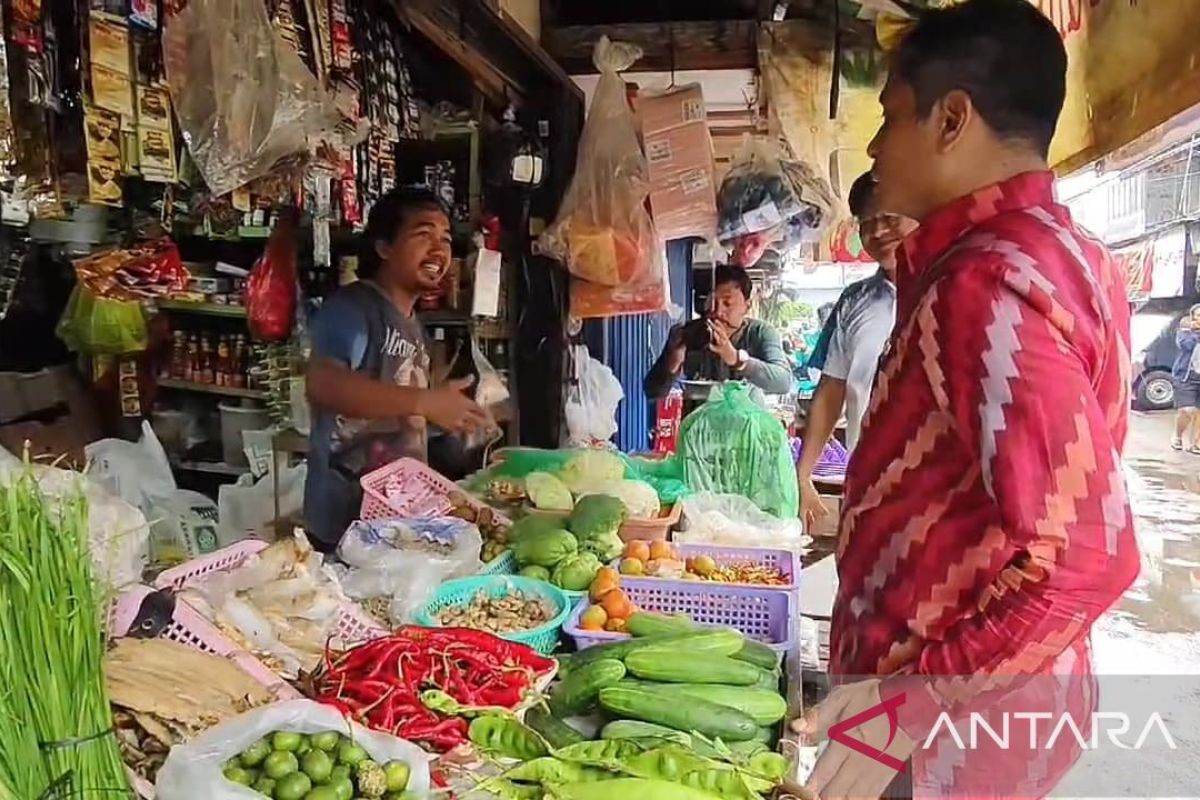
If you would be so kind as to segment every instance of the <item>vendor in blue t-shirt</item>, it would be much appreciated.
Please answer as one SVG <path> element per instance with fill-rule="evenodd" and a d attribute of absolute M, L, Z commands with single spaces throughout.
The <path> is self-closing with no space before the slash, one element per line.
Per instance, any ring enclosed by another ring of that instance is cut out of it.
<path fill-rule="evenodd" d="M 436 388 L 431 385 L 430 360 L 424 332 L 413 311 L 419 294 L 437 289 L 451 262 L 450 219 L 435 194 L 423 188 L 402 188 L 389 191 L 374 204 L 368 219 L 358 273 L 361 280 L 342 288 L 327 300 L 316 315 L 312 329 L 312 353 L 306 376 L 308 397 L 313 409 L 304 510 L 309 537 L 319 550 L 332 551 L 359 512 L 362 475 L 402 457 L 427 458 L 427 422 L 449 432 L 473 431 L 488 425 L 487 413 L 464 393 L 472 379 L 454 380 Z"/>

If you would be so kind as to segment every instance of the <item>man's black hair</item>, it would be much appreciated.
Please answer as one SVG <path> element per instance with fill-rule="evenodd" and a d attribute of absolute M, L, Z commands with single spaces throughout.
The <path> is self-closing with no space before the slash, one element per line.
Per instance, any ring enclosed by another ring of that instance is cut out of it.
<path fill-rule="evenodd" d="M 751 279 L 745 269 L 733 265 L 721 264 L 716 267 L 714 276 L 713 289 L 727 283 L 735 283 L 745 298 L 749 300 L 752 294 L 753 287 Z"/>
<path fill-rule="evenodd" d="M 860 176 L 852 185 L 847 198 L 850 211 L 854 217 L 861 219 L 867 214 L 869 205 L 873 197 L 877 184 L 871 172 L 867 172 Z"/>
<path fill-rule="evenodd" d="M 1043 156 L 1047 155 L 1064 102 L 1067 64 L 1067 54 L 1060 35 L 1051 22 L 1028 0 L 969 0 L 959 5 L 924 12 L 903 39 L 893 60 L 893 73 L 915 90 L 918 113 L 925 118 L 937 100 L 954 90 L 967 92 L 982 119 L 1002 138 L 1025 140 Z"/>
<path fill-rule="evenodd" d="M 396 237 L 409 213 L 420 210 L 438 210 L 450 216 L 444 203 L 430 188 L 423 186 L 405 186 L 391 189 L 377 200 L 372 207 L 365 227 L 357 272 L 360 278 L 373 278 L 378 272 L 383 263 L 376 250 L 376 242 L 392 243 Z"/>

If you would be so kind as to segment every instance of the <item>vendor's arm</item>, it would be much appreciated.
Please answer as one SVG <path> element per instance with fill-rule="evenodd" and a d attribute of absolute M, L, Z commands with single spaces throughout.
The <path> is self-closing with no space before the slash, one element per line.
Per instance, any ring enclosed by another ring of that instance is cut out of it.
<path fill-rule="evenodd" d="M 823 373 L 809 405 L 802 438 L 801 456 L 797 466 L 797 476 L 799 480 L 801 517 L 807 530 L 817 521 L 827 516 L 829 512 L 820 498 L 812 479 L 813 470 L 825 446 L 829 441 L 842 414 L 846 395 L 846 380 Z"/>
<path fill-rule="evenodd" d="M 306 393 L 311 404 L 344 416 L 368 419 L 414 416 L 421 416 L 445 429 L 454 431 L 475 428 L 486 422 L 486 414 L 461 391 L 473 383 L 471 379 L 450 382 L 436 389 L 423 389 L 396 385 L 355 371 L 363 364 L 368 344 L 367 324 L 360 311 L 352 307 L 338 305 L 335 298 L 316 317 L 312 331 L 313 350 L 306 374 Z"/>
<path fill-rule="evenodd" d="M 788 358 L 783 349 L 780 335 L 774 327 L 764 323 L 757 326 L 758 335 L 757 342 L 750 343 L 747 349 L 749 357 L 741 368 L 739 376 L 768 394 L 786 394 L 792 390 L 792 374 Z"/>
<path fill-rule="evenodd" d="M 900 716 L 907 731 L 920 734 L 935 719 L 940 707 L 968 702 L 981 687 L 969 677 L 1043 674 L 1064 651 L 1075 646 L 1137 576 L 1139 561 L 1120 460 L 1126 426 L 1121 387 L 1128 369 L 1120 352 L 1102 353 L 1079 329 L 1098 322 L 1074 319 L 1043 296 L 1027 297 L 1028 285 L 1007 284 L 983 270 L 964 270 L 943 281 L 934 311 L 941 351 L 925 363 L 928 380 L 942 410 L 950 416 L 957 434 L 978 459 L 982 480 L 996 511 L 994 549 L 969 553 L 980 564 L 1001 563 L 973 613 L 956 622 L 935 641 L 920 642 L 911 677 L 884 681 L 884 696 L 912 687 Z M 1094 387 L 1089 362 L 1103 362 Z M 935 684 L 920 681 L 923 676 L 965 676 L 940 679 Z M 1113 398 L 1110 408 L 1097 399 Z"/>
<path fill-rule="evenodd" d="M 647 397 L 652 400 L 657 400 L 667 395 L 682 371 L 686 357 L 686 350 L 683 340 L 683 325 L 676 325 L 671 329 L 666 343 L 659 357 L 644 379 L 643 388 Z"/>

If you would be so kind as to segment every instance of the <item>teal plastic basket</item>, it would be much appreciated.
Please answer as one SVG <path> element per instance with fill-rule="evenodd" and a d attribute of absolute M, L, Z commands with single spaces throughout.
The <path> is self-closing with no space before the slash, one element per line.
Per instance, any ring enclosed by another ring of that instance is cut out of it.
<path fill-rule="evenodd" d="M 491 561 L 484 564 L 477 574 L 482 575 L 515 575 L 518 571 L 517 563 L 514 555 L 511 549 L 506 549 L 502 554 Z"/>
<path fill-rule="evenodd" d="M 448 607 L 466 605 L 481 591 L 496 597 L 519 591 L 527 597 L 538 597 L 549 601 L 557 611 L 547 623 L 533 629 L 511 633 L 499 634 L 502 638 L 527 645 L 543 655 L 550 655 L 557 648 L 561 628 L 576 604 L 559 589 L 544 581 L 513 575 L 481 575 L 447 581 L 440 585 L 431 600 L 416 613 L 415 617 L 417 624 L 428 627 L 441 627 L 435 614 Z"/>

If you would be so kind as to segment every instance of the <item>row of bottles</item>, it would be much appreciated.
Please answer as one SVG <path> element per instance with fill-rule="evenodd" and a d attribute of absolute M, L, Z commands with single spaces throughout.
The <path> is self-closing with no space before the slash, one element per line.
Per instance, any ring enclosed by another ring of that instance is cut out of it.
<path fill-rule="evenodd" d="M 195 383 L 234 388 L 251 388 L 251 366 L 255 359 L 250 345 L 245 334 L 215 334 L 207 331 L 191 332 L 176 330 L 173 334 L 171 356 L 164 368 L 164 377 Z"/>

